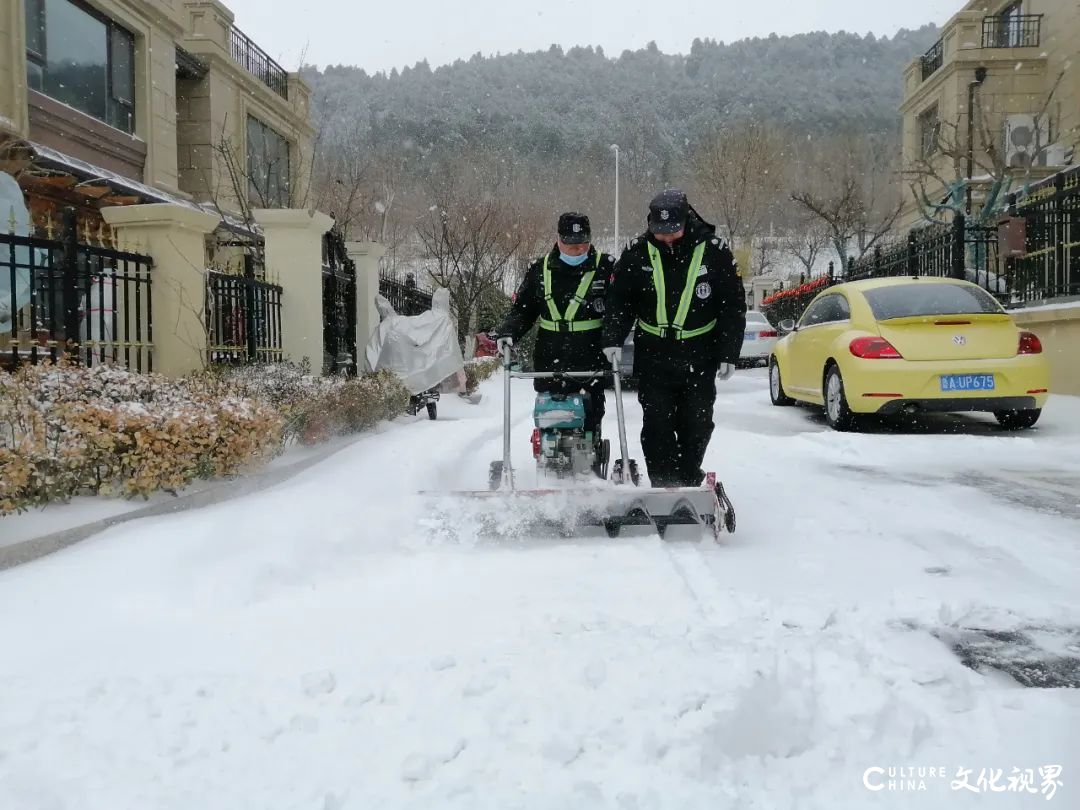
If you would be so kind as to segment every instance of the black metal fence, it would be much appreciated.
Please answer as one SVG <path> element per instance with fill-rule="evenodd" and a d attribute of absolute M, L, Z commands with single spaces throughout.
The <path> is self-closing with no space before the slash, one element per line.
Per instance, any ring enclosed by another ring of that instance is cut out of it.
<path fill-rule="evenodd" d="M 809 281 L 802 277 L 797 285 L 767 298 L 762 308 L 773 323 L 788 319 L 797 320 L 816 295 L 824 289 L 837 283 L 895 276 L 909 276 L 948 277 L 975 283 L 992 294 L 1004 305 L 1015 303 L 1015 294 L 1008 277 L 1002 274 L 997 230 L 991 227 L 968 225 L 963 215 L 958 215 L 950 225 L 935 225 L 911 230 L 901 239 L 882 243 L 858 260 L 850 259 L 842 273 L 830 261 L 828 274 Z"/>
<path fill-rule="evenodd" d="M 268 87 L 283 98 L 288 99 L 288 73 L 264 51 L 248 37 L 234 26 L 230 30 L 230 49 L 232 58 L 249 73 L 260 80 Z"/>
<path fill-rule="evenodd" d="M 209 361 L 214 364 L 231 365 L 278 362 L 283 359 L 281 314 L 282 310 L 282 287 L 257 278 L 253 257 L 245 256 L 244 274 L 207 273 L 205 305 Z"/>
<path fill-rule="evenodd" d="M 982 47 L 989 48 L 1039 47 L 1041 40 L 1041 28 L 1042 14 L 1029 14 L 1021 15 L 1013 14 L 1011 15 L 989 16 L 983 19 Z"/>
<path fill-rule="evenodd" d="M 998 257 L 998 237 L 996 228 L 966 224 L 965 216 L 959 214 L 951 225 L 936 225 L 912 230 L 901 240 L 880 244 L 859 260 L 849 263 L 845 280 L 906 275 L 956 278 L 976 283 L 998 298 L 1004 304 L 1009 302 L 1009 290 L 1007 280 L 1001 275 Z"/>
<path fill-rule="evenodd" d="M 379 293 L 390 302 L 396 312 L 401 315 L 417 315 L 432 308 L 432 292 L 417 283 L 414 274 L 408 273 L 401 275 L 382 270 L 379 279 Z"/>
<path fill-rule="evenodd" d="M 969 224 L 961 213 L 948 225 L 937 225 L 911 230 L 902 240 L 883 243 L 857 261 L 849 260 L 845 273 L 837 274 L 831 262 L 828 276 L 809 284 L 802 278 L 797 286 L 766 298 L 763 308 L 772 321 L 798 317 L 822 288 L 843 281 L 902 275 L 950 277 L 975 283 L 996 297 L 1006 308 L 1064 298 L 1080 298 L 1080 167 L 1074 167 L 1009 196 L 1008 206 L 997 227 Z"/>
<path fill-rule="evenodd" d="M 323 236 L 322 295 L 324 354 L 324 374 L 354 374 L 358 371 L 357 335 L 356 265 L 347 255 L 343 238 L 339 233 L 332 231 Z"/>
<path fill-rule="evenodd" d="M 151 282 L 152 257 L 114 249 L 103 244 L 80 242 L 74 209 L 65 210 L 61 239 L 0 234 L 0 364 L 10 369 L 24 362 L 64 359 L 88 365 L 109 360 L 137 371 L 153 371 L 153 328 Z"/>
<path fill-rule="evenodd" d="M 921 58 L 922 79 L 925 80 L 943 66 L 943 40 L 939 39 Z"/>
<path fill-rule="evenodd" d="M 1080 296 L 1080 167 L 1075 167 L 1031 187 L 1025 194 L 1009 196 L 1007 214 L 1016 218 L 1021 228 L 1023 250 L 1021 255 L 1007 255 L 1003 262 L 1014 304 L 1071 296 Z"/>

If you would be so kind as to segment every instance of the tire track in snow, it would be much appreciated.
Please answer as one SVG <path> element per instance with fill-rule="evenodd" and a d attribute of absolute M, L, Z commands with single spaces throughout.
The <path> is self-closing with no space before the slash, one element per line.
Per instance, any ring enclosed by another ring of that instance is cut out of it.
<path fill-rule="evenodd" d="M 703 538 L 699 540 L 670 540 L 658 539 L 676 575 L 680 578 L 705 625 L 713 627 L 723 624 L 718 609 L 719 604 L 731 601 L 722 592 L 705 559 L 701 544 L 710 541 Z"/>

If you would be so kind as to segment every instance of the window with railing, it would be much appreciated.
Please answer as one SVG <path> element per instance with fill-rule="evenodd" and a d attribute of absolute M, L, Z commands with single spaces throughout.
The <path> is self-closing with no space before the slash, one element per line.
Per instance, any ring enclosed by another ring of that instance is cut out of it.
<path fill-rule="evenodd" d="M 922 79 L 926 79 L 943 66 L 943 41 L 939 40 L 921 57 L 922 73 Z"/>
<path fill-rule="evenodd" d="M 288 99 L 288 73 L 263 50 L 237 28 L 233 27 L 230 31 L 230 50 L 233 60 L 272 90 L 283 98 Z"/>
<path fill-rule="evenodd" d="M 25 0 L 27 83 L 29 87 L 127 133 L 135 132 L 134 91 L 134 37 L 132 33 L 78 0 Z"/>
<path fill-rule="evenodd" d="M 1041 39 L 1041 26 L 1042 14 L 1020 14 L 1021 4 L 1015 4 L 1000 15 L 984 17 L 982 44 L 984 48 L 1016 48 L 1039 47 Z"/>

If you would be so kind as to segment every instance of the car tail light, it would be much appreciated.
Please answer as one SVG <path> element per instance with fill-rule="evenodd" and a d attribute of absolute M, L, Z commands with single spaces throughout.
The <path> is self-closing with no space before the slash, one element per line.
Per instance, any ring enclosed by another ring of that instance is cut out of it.
<path fill-rule="evenodd" d="M 1018 354 L 1041 354 L 1043 350 L 1041 342 L 1037 335 L 1031 332 L 1021 331 L 1019 337 L 1019 341 Z"/>
<path fill-rule="evenodd" d="M 538 458 L 540 455 L 540 433 L 539 428 L 534 428 L 531 438 L 531 445 L 534 458 Z"/>
<path fill-rule="evenodd" d="M 850 351 L 854 356 L 864 359 L 902 359 L 902 355 L 885 339 L 880 337 L 861 337 L 853 340 L 850 345 Z"/>
<path fill-rule="evenodd" d="M 766 330 L 760 332 L 760 338 L 773 338 L 778 337 L 778 332 L 775 330 Z"/>

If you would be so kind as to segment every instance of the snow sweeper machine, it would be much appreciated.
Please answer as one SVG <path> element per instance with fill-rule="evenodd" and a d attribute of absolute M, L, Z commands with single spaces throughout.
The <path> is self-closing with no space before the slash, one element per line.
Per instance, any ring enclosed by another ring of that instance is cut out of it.
<path fill-rule="evenodd" d="M 561 536 L 573 536 L 585 528 L 603 528 L 609 537 L 617 537 L 624 529 L 635 528 L 664 537 L 670 527 L 699 527 L 718 538 L 735 530 L 735 511 L 714 471 L 706 474 L 699 487 L 643 488 L 636 461 L 629 457 L 620 372 L 616 360 L 610 369 L 593 372 L 524 372 L 513 368 L 510 346 L 505 346 L 503 356 L 503 458 L 490 463 L 488 489 L 424 494 L 451 498 L 484 524 L 513 527 L 517 533 L 533 534 L 553 530 Z M 511 383 L 514 378 L 535 379 L 580 380 L 582 385 L 567 393 L 537 393 L 533 410 L 532 454 L 535 460 L 537 489 L 520 488 L 511 457 Z M 612 378 L 618 430 L 619 456 L 612 460 L 610 442 L 586 432 L 585 386 L 600 377 Z"/>

